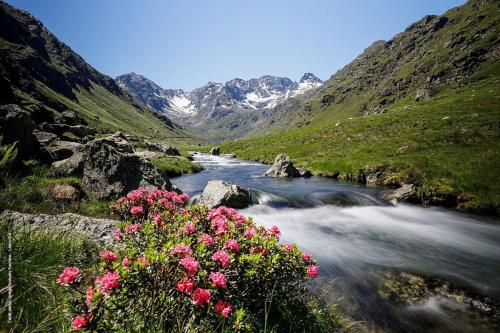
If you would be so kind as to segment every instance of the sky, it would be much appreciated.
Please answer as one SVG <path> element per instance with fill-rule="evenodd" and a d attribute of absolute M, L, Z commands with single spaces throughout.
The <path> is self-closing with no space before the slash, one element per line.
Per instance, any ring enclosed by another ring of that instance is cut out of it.
<path fill-rule="evenodd" d="M 285 76 L 297 81 L 306 72 L 312 72 L 324 81 L 352 60 L 376 40 L 388 40 L 425 15 L 432 14 L 441 14 L 450 8 L 463 4 L 465 0 L 240 0 L 105 0 L 7 0 L 11 5 L 29 11 L 44 23 L 47 28 L 98 70 L 112 77 L 129 72 L 136 72 L 154 81 L 164 88 L 191 90 L 205 84 L 209 81 L 224 82 L 237 77 L 245 79 L 266 75 Z"/>

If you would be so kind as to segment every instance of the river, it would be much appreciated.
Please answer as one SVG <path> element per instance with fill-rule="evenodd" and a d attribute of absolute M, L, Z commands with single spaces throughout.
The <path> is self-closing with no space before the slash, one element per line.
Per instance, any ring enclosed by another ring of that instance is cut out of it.
<path fill-rule="evenodd" d="M 447 299 L 433 297 L 414 305 L 390 302 L 382 296 L 380 290 L 385 272 L 408 272 L 425 276 L 438 277 L 478 294 L 500 300 L 500 222 L 492 218 L 464 214 L 451 210 L 390 203 L 382 199 L 385 189 L 368 187 L 356 184 L 317 177 L 289 179 L 278 179 L 261 176 L 268 167 L 258 163 L 202 154 L 194 154 L 195 161 L 206 169 L 201 172 L 172 179 L 173 184 L 193 196 L 199 195 L 209 180 L 219 179 L 251 189 L 255 204 L 241 212 L 247 216 L 252 216 L 256 223 L 266 226 L 277 225 L 282 230 L 282 242 L 295 242 L 300 249 L 310 252 L 320 265 L 320 278 L 313 287 L 331 301 L 336 303 L 355 320 L 366 321 L 370 328 L 393 332 L 463 332 L 496 331 L 499 318 L 480 326 L 474 315 L 451 306 Z"/>

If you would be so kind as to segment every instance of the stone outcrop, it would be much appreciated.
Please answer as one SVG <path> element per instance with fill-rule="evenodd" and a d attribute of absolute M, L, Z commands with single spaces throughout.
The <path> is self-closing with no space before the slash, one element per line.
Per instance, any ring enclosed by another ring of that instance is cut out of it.
<path fill-rule="evenodd" d="M 198 204 L 205 205 L 212 209 L 220 206 L 225 206 L 239 209 L 248 207 L 251 203 L 251 198 L 250 191 L 242 188 L 236 185 L 219 180 L 212 180 L 214 181 L 209 181 L 203 192 L 200 196 L 197 201 Z"/>
<path fill-rule="evenodd" d="M 130 191 L 143 186 L 152 186 L 162 188 L 172 188 L 168 178 L 162 176 L 150 161 L 134 154 L 133 149 L 121 132 L 109 137 L 92 140 L 81 146 L 71 157 L 53 163 L 51 169 L 53 175 L 62 176 L 75 176 L 82 177 L 82 187 L 85 193 L 94 199 L 113 199 L 125 194 Z"/>
<path fill-rule="evenodd" d="M 15 212 L 7 210 L 0 214 L 0 223 L 4 223 L 9 222 L 14 223 L 14 227 L 25 228 L 29 230 L 52 230 L 77 235 L 82 235 L 92 240 L 104 243 L 108 245 L 113 242 L 113 233 L 116 228 L 116 221 L 107 219 L 102 219 L 87 217 L 71 213 L 54 215 L 44 214 L 32 214 Z"/>
<path fill-rule="evenodd" d="M 288 155 L 283 154 L 279 154 L 275 159 L 273 164 L 271 168 L 266 171 L 265 176 L 276 177 L 309 177 L 312 175 L 310 171 L 295 168 L 292 161 Z"/>
<path fill-rule="evenodd" d="M 214 147 L 210 149 L 209 154 L 212 155 L 216 155 L 216 156 L 220 155 L 220 151 L 219 147 Z"/>
<path fill-rule="evenodd" d="M 30 113 L 21 109 L 17 104 L 8 104 L 6 105 L 0 105 L 0 133 L 3 138 L 1 142 L 2 145 L 11 144 L 17 142 L 16 147 L 18 152 L 18 156 L 22 158 L 32 158 L 34 154 L 38 151 L 38 144 L 33 134 L 34 126 Z"/>
<path fill-rule="evenodd" d="M 55 161 L 66 159 L 74 155 L 77 151 L 81 150 L 83 145 L 79 143 L 70 141 L 56 141 L 46 147 L 47 149 Z"/>

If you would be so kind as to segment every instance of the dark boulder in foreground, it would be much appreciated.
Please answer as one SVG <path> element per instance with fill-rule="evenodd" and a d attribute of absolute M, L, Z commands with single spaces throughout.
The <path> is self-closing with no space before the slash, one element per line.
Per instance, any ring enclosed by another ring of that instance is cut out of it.
<path fill-rule="evenodd" d="M 1 139 L 0 143 L 4 145 L 16 143 L 16 148 L 18 152 L 18 156 L 22 158 L 32 158 L 38 150 L 38 143 L 34 135 L 33 136 L 34 125 L 29 112 L 23 110 L 19 105 L 13 104 L 8 104 L 6 105 L 0 105 L 0 133 Z"/>
<path fill-rule="evenodd" d="M 272 167 L 266 171 L 265 176 L 290 178 L 291 177 L 309 177 L 312 175 L 310 171 L 295 168 L 292 161 L 288 155 L 283 154 L 279 154 L 275 159 Z"/>
<path fill-rule="evenodd" d="M 250 191 L 242 188 L 236 185 L 221 181 L 222 180 L 212 180 L 214 181 L 209 181 L 203 192 L 197 201 L 198 204 L 205 205 L 211 208 L 216 208 L 220 206 L 223 206 L 240 209 L 248 207 L 251 203 Z"/>
<path fill-rule="evenodd" d="M 220 155 L 220 151 L 219 147 L 214 147 L 210 149 L 209 154 L 212 155 L 216 155 L 216 156 Z"/>

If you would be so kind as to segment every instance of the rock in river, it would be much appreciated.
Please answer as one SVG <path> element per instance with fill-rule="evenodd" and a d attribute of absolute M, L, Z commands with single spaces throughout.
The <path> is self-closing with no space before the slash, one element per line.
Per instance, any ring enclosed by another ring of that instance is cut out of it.
<path fill-rule="evenodd" d="M 239 209 L 248 207 L 251 203 L 251 198 L 249 190 L 244 189 L 236 185 L 221 181 L 222 180 L 212 180 L 214 181 L 209 181 L 203 192 L 196 203 L 207 206 L 210 208 L 216 208 L 220 206 L 224 206 Z"/>
<path fill-rule="evenodd" d="M 309 171 L 295 168 L 292 161 L 288 155 L 283 154 L 279 154 L 275 159 L 272 167 L 266 171 L 265 176 L 278 177 L 307 177 L 311 176 L 311 172 Z"/>

